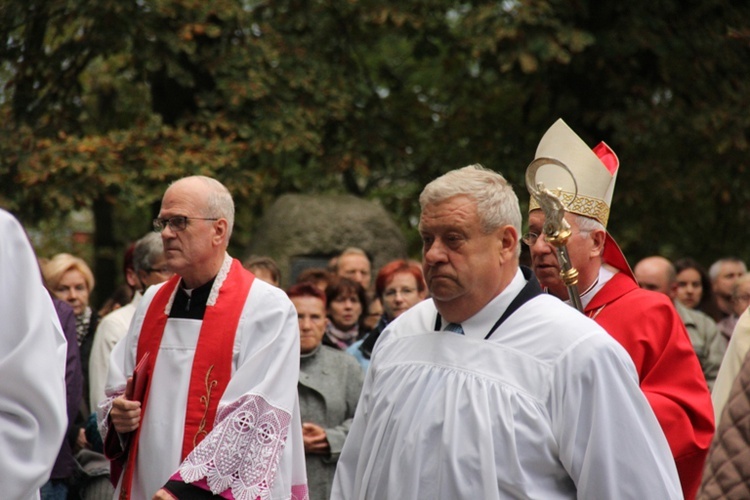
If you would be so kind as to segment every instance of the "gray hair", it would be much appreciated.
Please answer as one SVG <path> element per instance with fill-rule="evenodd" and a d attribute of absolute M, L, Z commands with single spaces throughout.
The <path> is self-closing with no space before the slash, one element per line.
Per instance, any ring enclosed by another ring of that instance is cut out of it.
<path fill-rule="evenodd" d="M 159 233 L 150 232 L 137 241 L 134 247 L 133 254 L 133 267 L 136 272 L 143 270 L 152 270 L 154 262 L 164 253 L 163 241 Z"/>
<path fill-rule="evenodd" d="M 578 227 L 581 232 L 589 234 L 590 233 L 597 230 L 601 230 L 606 232 L 606 228 L 600 222 L 595 219 L 578 214 L 570 213 L 571 217 L 574 221 Z"/>
<path fill-rule="evenodd" d="M 227 242 L 231 238 L 235 216 L 235 206 L 231 195 L 227 188 L 222 183 L 215 179 L 205 176 L 197 175 L 180 179 L 171 184 L 173 185 L 187 179 L 195 179 L 205 184 L 207 189 L 206 198 L 206 217 L 226 218 L 228 224 L 227 233 Z"/>
<path fill-rule="evenodd" d="M 735 257 L 730 256 L 718 260 L 711 265 L 708 272 L 710 280 L 712 283 L 717 280 L 721 271 L 721 267 L 725 264 L 730 263 L 736 263 L 741 264 L 743 270 L 743 274 L 747 272 L 746 264 L 742 259 Z"/>
<path fill-rule="evenodd" d="M 486 168 L 479 164 L 473 164 L 447 173 L 427 184 L 419 198 L 420 206 L 423 211 L 427 205 L 440 203 L 456 196 L 466 196 L 475 200 L 482 230 L 487 234 L 504 225 L 512 225 L 520 236 L 522 219 L 518 199 L 512 187 L 504 177 L 498 173 Z M 520 255 L 520 239 L 516 251 L 516 255 Z"/>

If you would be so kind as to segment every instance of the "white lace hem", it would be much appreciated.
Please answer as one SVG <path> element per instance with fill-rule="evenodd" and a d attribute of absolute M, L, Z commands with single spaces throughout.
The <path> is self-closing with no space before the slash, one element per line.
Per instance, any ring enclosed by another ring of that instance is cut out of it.
<path fill-rule="evenodd" d="M 215 427 L 206 437 L 188 456 L 178 470 L 184 482 L 191 483 L 205 478 L 209 488 L 216 495 L 229 489 L 236 500 L 268 499 L 284 448 L 292 416 L 287 412 L 271 405 L 259 395 L 247 395 L 234 403 L 218 408 Z"/>

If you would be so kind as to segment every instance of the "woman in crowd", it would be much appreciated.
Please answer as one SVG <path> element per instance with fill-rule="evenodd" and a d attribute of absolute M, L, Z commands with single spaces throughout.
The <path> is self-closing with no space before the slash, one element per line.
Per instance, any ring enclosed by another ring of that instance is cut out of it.
<path fill-rule="evenodd" d="M 362 340 L 352 345 L 347 351 L 356 357 L 365 371 L 369 365 L 371 353 L 379 336 L 389 323 L 426 297 L 427 291 L 421 268 L 417 263 L 404 260 L 396 260 L 384 265 L 379 271 L 375 282 L 377 295 L 380 299 L 384 310 L 380 320 L 372 331 Z"/>
<path fill-rule="evenodd" d="M 326 330 L 326 295 L 312 283 L 295 284 L 287 292 L 297 311 L 299 324 L 301 357 L 298 387 L 310 500 L 329 499 L 337 461 L 350 426 L 363 384 L 363 374 L 357 362 L 348 354 L 321 344 Z"/>
<path fill-rule="evenodd" d="M 346 349 L 363 335 L 362 322 L 367 301 L 365 289 L 358 283 L 345 277 L 335 277 L 327 287 L 325 293 L 327 304 L 328 323 L 322 344 L 342 350 Z"/>
<path fill-rule="evenodd" d="M 697 309 L 707 314 L 711 315 L 711 309 L 713 305 L 710 280 L 706 271 L 698 262 L 689 257 L 680 259 L 674 262 L 676 274 L 676 282 L 675 299 L 690 309 Z"/>
<path fill-rule="evenodd" d="M 376 327 L 382 316 L 384 311 L 380 297 L 374 292 L 368 292 L 368 304 L 367 309 L 364 315 L 363 326 L 365 332 L 369 332 Z"/>
<path fill-rule="evenodd" d="M 90 268 L 83 259 L 67 253 L 60 253 L 48 260 L 43 262 L 42 269 L 43 276 L 48 289 L 55 297 L 70 304 L 75 314 L 77 343 L 80 349 L 80 357 L 84 380 L 84 395 L 88 393 L 88 366 L 94 335 L 98 322 L 97 312 L 91 308 L 89 303 L 90 295 L 94 288 L 94 277 Z M 91 412 L 84 396 L 85 415 L 89 416 Z"/>

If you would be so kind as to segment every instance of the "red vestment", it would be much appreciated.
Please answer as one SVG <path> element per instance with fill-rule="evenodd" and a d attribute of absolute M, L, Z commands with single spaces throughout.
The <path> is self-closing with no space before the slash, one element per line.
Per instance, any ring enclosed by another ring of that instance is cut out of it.
<path fill-rule="evenodd" d="M 640 386 L 664 431 L 675 460 L 685 498 L 694 499 L 700 483 L 702 471 L 714 430 L 713 412 L 710 396 L 699 362 L 683 324 L 667 295 L 641 289 L 634 280 L 623 271 L 614 275 L 594 297 L 585 309 L 585 313 L 612 335 L 630 354 L 639 376 Z"/>

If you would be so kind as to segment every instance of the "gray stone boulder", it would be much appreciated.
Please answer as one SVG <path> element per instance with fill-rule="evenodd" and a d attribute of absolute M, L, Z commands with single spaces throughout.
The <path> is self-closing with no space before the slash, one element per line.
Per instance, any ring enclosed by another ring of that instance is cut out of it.
<path fill-rule="evenodd" d="M 391 260 L 407 257 L 406 240 L 391 216 L 379 203 L 349 195 L 312 195 L 288 194 L 280 197 L 266 211 L 252 237 L 245 256 L 260 255 L 271 257 L 278 263 L 282 273 L 282 286 L 286 287 L 293 282 L 299 272 L 309 267 L 326 267 L 329 259 L 348 247 L 359 247 L 367 252 L 373 262 L 373 284 L 378 269 Z"/>

